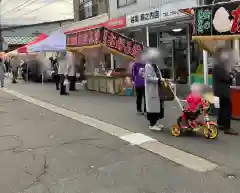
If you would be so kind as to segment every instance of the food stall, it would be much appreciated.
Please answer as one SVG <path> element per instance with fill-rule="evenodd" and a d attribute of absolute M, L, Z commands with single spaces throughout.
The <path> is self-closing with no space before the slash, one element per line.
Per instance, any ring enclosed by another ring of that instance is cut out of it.
<path fill-rule="evenodd" d="M 66 34 L 66 42 L 67 50 L 79 54 L 83 55 L 85 59 L 85 73 L 87 81 L 87 89 L 95 91 L 104 92 L 113 94 L 126 95 L 132 95 L 133 87 L 131 79 L 130 81 L 131 73 L 128 68 L 129 64 L 133 61 L 138 53 L 143 49 L 143 45 L 133 40 L 122 35 L 107 28 L 103 27 L 98 27 L 100 28 L 91 29 L 84 31 L 73 33 Z M 121 59 L 122 60 L 118 60 L 118 64 L 110 57 L 110 53 Z M 126 68 L 117 68 L 121 63 L 125 63 Z"/>
<path fill-rule="evenodd" d="M 240 18 L 240 4 L 239 1 L 224 3 L 199 7 L 195 8 L 194 13 L 195 16 L 193 28 L 193 40 L 196 40 L 203 49 L 211 56 L 217 46 L 224 46 L 235 49 L 237 54 L 236 65 L 235 63 L 233 67 L 237 70 L 236 71 L 240 72 L 239 57 L 239 48 L 240 30 L 240 26 L 239 22 Z M 236 85 L 232 85 L 232 114 L 233 118 L 240 119 L 240 100 L 239 102 L 240 94 L 240 81 L 236 81 Z M 207 82 L 211 82 L 211 74 L 198 74 L 198 77 L 202 77 L 203 79 L 208 77 L 209 81 Z M 203 64 L 203 71 L 206 73 L 208 72 L 208 66 Z M 206 62 L 207 64 L 206 59 L 202 59 Z"/>

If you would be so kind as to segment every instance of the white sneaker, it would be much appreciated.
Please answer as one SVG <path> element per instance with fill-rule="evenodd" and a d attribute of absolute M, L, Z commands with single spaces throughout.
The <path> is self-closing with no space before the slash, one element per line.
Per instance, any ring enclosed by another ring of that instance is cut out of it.
<path fill-rule="evenodd" d="M 158 124 L 157 127 L 159 127 L 162 131 L 164 128 L 164 126 L 160 124 Z"/>
<path fill-rule="evenodd" d="M 162 128 L 159 127 L 155 125 L 156 126 L 149 126 L 149 129 L 153 131 L 162 131 Z"/>

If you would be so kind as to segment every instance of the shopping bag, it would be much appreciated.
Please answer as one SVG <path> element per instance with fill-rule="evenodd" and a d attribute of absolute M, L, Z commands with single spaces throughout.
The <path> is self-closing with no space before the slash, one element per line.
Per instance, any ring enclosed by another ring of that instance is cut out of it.
<path fill-rule="evenodd" d="M 208 92 L 204 94 L 203 97 L 204 99 L 208 101 L 212 104 L 213 104 L 215 108 L 219 108 L 220 107 L 219 102 L 219 97 L 215 96 L 214 95 L 212 92 Z"/>
<path fill-rule="evenodd" d="M 173 94 L 171 87 L 170 89 L 170 85 L 168 81 L 165 80 L 163 81 L 159 84 L 158 92 L 159 90 L 159 96 L 160 100 L 165 101 L 173 101 L 174 99 L 174 92 Z"/>
<path fill-rule="evenodd" d="M 219 97 L 214 96 L 214 98 L 213 103 L 215 108 L 220 108 L 220 106 Z"/>
<path fill-rule="evenodd" d="M 70 83 L 69 82 L 68 79 L 64 79 L 63 85 L 66 86 Z"/>

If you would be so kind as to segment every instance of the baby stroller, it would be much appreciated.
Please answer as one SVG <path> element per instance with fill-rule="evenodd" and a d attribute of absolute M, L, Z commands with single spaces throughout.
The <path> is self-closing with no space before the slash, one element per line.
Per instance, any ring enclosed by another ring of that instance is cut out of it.
<path fill-rule="evenodd" d="M 180 107 L 182 111 L 181 115 L 178 119 L 176 124 L 174 124 L 171 128 L 172 135 L 176 137 L 183 135 L 185 133 L 193 132 L 194 133 L 199 131 L 203 128 L 203 133 L 206 138 L 209 139 L 215 139 L 218 135 L 219 132 L 218 129 L 216 122 L 210 120 L 209 114 L 211 109 L 211 103 L 208 101 L 206 99 L 204 105 L 200 105 L 198 109 L 194 112 L 192 112 L 184 110 L 183 106 L 180 100 L 176 95 L 177 94 L 173 92 L 175 96 L 175 98 Z M 199 123 L 196 119 L 201 115 L 203 119 Z"/>

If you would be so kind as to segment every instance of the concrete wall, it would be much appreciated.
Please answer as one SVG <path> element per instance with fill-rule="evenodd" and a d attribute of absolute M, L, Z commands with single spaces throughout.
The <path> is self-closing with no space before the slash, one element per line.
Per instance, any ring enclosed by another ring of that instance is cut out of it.
<path fill-rule="evenodd" d="M 2 29 L 2 36 L 14 37 L 19 36 L 25 37 L 30 36 L 36 36 L 35 32 L 36 33 L 41 33 L 43 32 L 48 33 L 46 32 L 51 31 L 54 29 L 58 28 L 62 25 L 63 26 L 71 23 L 74 21 L 62 21 L 60 22 L 52 23 L 48 23 L 36 25 L 30 26 L 14 27 L 12 28 Z"/>
<path fill-rule="evenodd" d="M 125 15 L 140 11 L 143 11 L 152 8 L 159 7 L 163 4 L 174 3 L 174 2 L 178 2 L 181 0 L 137 0 L 137 3 L 127 6 L 120 8 L 117 7 L 117 0 L 109 0 L 109 10 L 110 18 L 116 18 Z M 196 0 L 197 2 L 200 0 Z"/>

